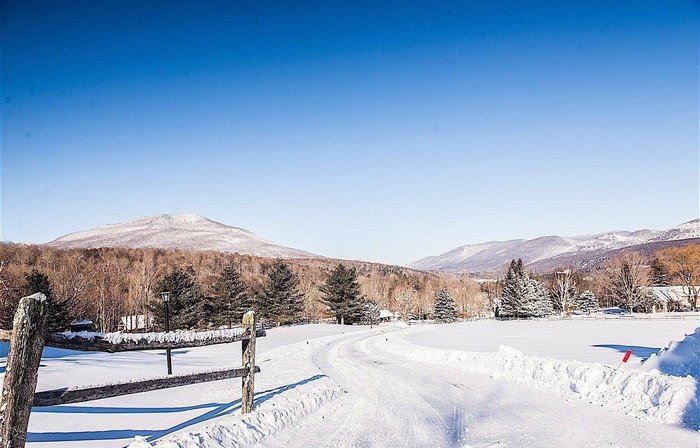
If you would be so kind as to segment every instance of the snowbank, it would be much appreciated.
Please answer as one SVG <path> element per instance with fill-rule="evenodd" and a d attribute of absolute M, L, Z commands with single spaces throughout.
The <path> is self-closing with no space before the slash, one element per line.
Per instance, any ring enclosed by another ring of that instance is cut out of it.
<path fill-rule="evenodd" d="M 210 425 L 193 431 L 185 431 L 151 443 L 143 437 L 138 437 L 126 448 L 203 448 L 223 446 L 230 447 L 248 447 L 260 442 L 269 436 L 287 428 L 294 426 L 305 416 L 318 410 L 327 403 L 343 395 L 345 391 L 337 382 L 322 374 L 313 360 L 313 354 L 345 334 L 335 334 L 281 346 L 265 352 L 255 362 L 263 369 L 256 377 L 255 412 L 243 415 L 238 410 Z M 260 385 L 263 381 L 267 384 L 273 384 L 272 388 L 265 390 Z"/>
<path fill-rule="evenodd" d="M 647 359 L 643 364 L 643 368 L 647 370 L 655 369 L 670 375 L 684 376 L 691 375 L 700 381 L 700 326 L 693 333 L 689 334 L 681 341 L 671 341 L 669 345 Z"/>
<path fill-rule="evenodd" d="M 486 374 L 493 378 L 506 380 L 557 393 L 565 397 L 577 397 L 605 407 L 616 409 L 641 419 L 676 424 L 684 422 L 684 413 L 697 411 L 695 404 L 696 383 L 693 378 L 664 375 L 657 370 L 651 371 L 616 369 L 596 363 L 585 363 L 577 361 L 565 361 L 526 355 L 515 349 L 503 346 L 495 353 L 483 353 L 425 347 L 414 345 L 400 338 L 392 338 L 391 341 L 382 341 L 377 344 L 382 349 L 410 360 Z"/>
<path fill-rule="evenodd" d="M 157 342 L 161 343 L 170 342 L 174 343 L 179 342 L 208 341 L 207 340 L 235 337 L 244 333 L 243 328 L 202 331 L 183 331 L 148 333 L 122 333 L 118 332 L 110 333 L 88 332 L 70 332 L 68 331 L 59 333 L 69 339 L 80 338 L 91 340 L 98 338 L 110 343 L 115 344 L 126 342 L 132 342 L 137 343 L 140 341 Z"/>
<path fill-rule="evenodd" d="M 230 447 L 245 447 L 250 446 L 283 429 L 294 426 L 303 417 L 317 410 L 326 403 L 341 395 L 343 391 L 341 387 L 326 379 L 325 384 L 308 386 L 306 390 L 301 390 L 291 394 L 287 393 L 275 396 L 253 413 L 244 415 L 238 414 L 227 417 L 197 431 L 180 433 L 169 439 L 153 443 L 148 442 L 144 437 L 139 437 L 126 448 L 185 448 L 223 446 Z"/>

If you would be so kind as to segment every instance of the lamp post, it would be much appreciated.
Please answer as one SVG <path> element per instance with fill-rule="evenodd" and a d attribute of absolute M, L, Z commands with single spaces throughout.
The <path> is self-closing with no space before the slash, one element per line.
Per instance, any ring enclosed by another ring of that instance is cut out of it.
<path fill-rule="evenodd" d="M 166 291 L 161 293 L 161 298 L 164 303 L 165 307 L 165 328 L 167 334 L 170 331 L 169 314 L 169 308 L 170 292 Z M 172 348 L 166 348 L 167 367 L 167 371 L 168 375 L 172 374 L 171 349 Z"/>

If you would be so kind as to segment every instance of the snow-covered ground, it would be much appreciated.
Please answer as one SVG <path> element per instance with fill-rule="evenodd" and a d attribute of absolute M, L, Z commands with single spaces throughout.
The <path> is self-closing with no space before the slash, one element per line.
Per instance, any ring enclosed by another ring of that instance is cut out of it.
<path fill-rule="evenodd" d="M 263 371 L 256 376 L 256 412 L 243 417 L 239 414 L 240 378 L 69 405 L 33 409 L 29 428 L 28 447 L 147 447 L 288 446 L 460 446 L 539 447 L 543 446 L 602 447 L 700 447 L 697 423 L 682 413 L 696 406 L 691 402 L 697 398 L 697 377 L 670 376 L 639 365 L 639 361 L 694 330 L 700 323 L 692 321 L 631 321 L 471 322 L 448 325 L 406 327 L 387 325 L 373 328 L 312 325 L 269 330 L 266 338 L 259 339 L 257 363 Z M 163 352 L 84 353 L 47 349 L 40 370 L 38 390 L 163 375 L 165 368 Z M 240 364 L 240 343 L 176 350 L 173 361 L 176 374 Z M 678 366 L 678 355 L 693 350 L 695 338 L 677 348 L 674 344 L 664 357 Z M 614 370 L 628 346 L 636 357 L 618 372 Z"/>
<path fill-rule="evenodd" d="M 486 320 L 462 323 L 444 326 L 432 326 L 428 332 L 421 332 L 407 336 L 409 342 L 430 347 L 480 352 L 496 352 L 501 345 L 512 347 L 528 355 L 551 357 L 562 360 L 575 360 L 587 362 L 595 362 L 617 367 L 626 351 L 631 348 L 633 354 L 627 364 L 631 366 L 638 366 L 640 362 L 657 352 L 671 341 L 682 339 L 684 335 L 693 332 L 700 324 L 700 319 L 674 320 L 631 320 L 611 319 L 596 321 L 573 320 L 531 321 L 500 321 Z"/>

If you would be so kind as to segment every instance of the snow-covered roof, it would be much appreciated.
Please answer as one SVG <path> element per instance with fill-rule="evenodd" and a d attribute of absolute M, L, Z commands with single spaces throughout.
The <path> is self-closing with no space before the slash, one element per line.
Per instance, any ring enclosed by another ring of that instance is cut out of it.
<path fill-rule="evenodd" d="M 670 300 L 673 301 L 677 301 L 689 298 L 688 289 L 683 286 L 664 286 L 662 287 L 650 287 L 651 290 L 659 301 L 666 302 Z M 700 286 L 692 286 L 691 288 L 696 291 L 700 291 Z"/>
<path fill-rule="evenodd" d="M 394 313 L 386 309 L 382 309 L 384 310 L 380 310 L 379 318 L 391 318 L 395 317 Z"/>
<path fill-rule="evenodd" d="M 81 320 L 72 322 L 71 323 L 70 325 L 74 326 L 77 325 L 92 325 L 93 323 L 93 321 L 89 320 Z"/>

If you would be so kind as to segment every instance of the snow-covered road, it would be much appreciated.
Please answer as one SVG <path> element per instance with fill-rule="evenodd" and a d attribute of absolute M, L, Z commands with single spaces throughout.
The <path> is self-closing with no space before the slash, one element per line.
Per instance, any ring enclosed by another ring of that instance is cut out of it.
<path fill-rule="evenodd" d="M 320 371 L 343 386 L 347 393 L 299 422 L 296 428 L 290 428 L 266 440 L 259 446 L 272 447 L 308 446 L 335 447 L 491 447 L 552 447 L 556 446 L 577 447 L 700 447 L 698 433 L 664 424 L 641 420 L 579 400 L 567 400 L 555 394 L 492 378 L 482 374 L 412 362 L 383 350 L 387 339 L 402 337 L 401 330 L 384 329 L 347 335 L 333 341 L 313 355 L 313 359 Z"/>

